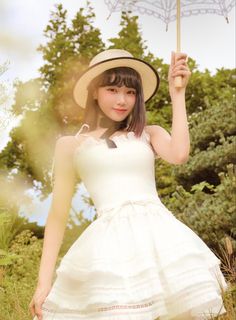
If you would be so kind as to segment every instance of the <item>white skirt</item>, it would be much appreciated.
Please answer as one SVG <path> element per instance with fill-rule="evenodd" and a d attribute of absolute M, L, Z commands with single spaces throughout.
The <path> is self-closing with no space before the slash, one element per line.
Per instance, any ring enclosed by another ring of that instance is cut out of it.
<path fill-rule="evenodd" d="M 150 320 L 193 319 L 202 320 L 226 313 L 222 299 L 222 294 L 228 286 L 220 269 L 220 261 L 216 256 L 194 231 L 179 220 L 159 201 L 143 201 L 139 202 L 126 202 L 120 205 L 119 209 L 112 207 L 98 213 L 98 218 L 92 222 L 74 243 L 63 258 L 56 272 L 57 276 L 50 292 L 43 304 L 43 320 L 78 320 L 82 319 L 91 320 L 96 319 L 103 320 Z"/>

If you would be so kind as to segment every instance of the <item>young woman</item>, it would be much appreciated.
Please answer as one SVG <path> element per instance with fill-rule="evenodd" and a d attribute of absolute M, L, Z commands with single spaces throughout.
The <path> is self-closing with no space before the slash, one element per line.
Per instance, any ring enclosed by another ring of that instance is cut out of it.
<path fill-rule="evenodd" d="M 190 143 L 185 104 L 185 90 L 191 73 L 187 65 L 185 53 L 172 54 L 168 78 L 170 95 L 172 100 L 173 116 L 171 135 L 159 125 L 146 125 L 145 103 L 155 94 L 159 86 L 159 75 L 153 67 L 124 50 L 111 49 L 100 53 L 92 59 L 89 67 L 77 81 L 74 90 L 75 101 L 80 107 L 85 108 L 84 123 L 75 136 L 65 136 L 58 139 L 55 150 L 53 198 L 46 225 L 43 249 L 37 287 L 30 304 L 31 314 L 41 320 L 103 319 L 112 320 L 132 320 L 209 319 L 226 311 L 222 302 L 222 289 L 226 290 L 227 284 L 220 268 L 220 261 L 200 238 L 188 227 L 176 218 L 159 199 L 156 188 L 154 169 L 155 159 L 161 158 L 172 164 L 182 164 L 188 160 Z M 62 241 L 76 181 L 78 173 L 90 193 L 95 206 L 97 217 L 74 243 L 63 258 L 56 272 L 57 277 L 52 285 L 52 280 L 55 264 Z M 174 82 L 175 76 L 182 76 L 183 86 L 176 89 Z M 86 134 L 81 132 L 87 128 Z"/>

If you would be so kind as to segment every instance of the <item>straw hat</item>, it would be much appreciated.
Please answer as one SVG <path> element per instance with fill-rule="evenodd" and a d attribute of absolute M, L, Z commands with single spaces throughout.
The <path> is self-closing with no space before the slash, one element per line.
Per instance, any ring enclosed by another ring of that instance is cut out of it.
<path fill-rule="evenodd" d="M 160 81 L 159 76 L 157 72 L 151 65 L 144 61 L 133 57 L 134 56 L 127 51 L 119 49 L 110 49 L 101 52 L 94 57 L 91 61 L 88 68 L 82 74 L 76 82 L 74 87 L 73 94 L 75 101 L 80 107 L 85 108 L 87 100 L 88 95 L 88 91 L 87 87 L 92 80 L 100 74 L 109 69 L 120 67 L 129 67 L 134 69 L 140 74 L 142 81 L 144 97 L 144 101 L 146 102 L 151 99 L 158 89 Z"/>

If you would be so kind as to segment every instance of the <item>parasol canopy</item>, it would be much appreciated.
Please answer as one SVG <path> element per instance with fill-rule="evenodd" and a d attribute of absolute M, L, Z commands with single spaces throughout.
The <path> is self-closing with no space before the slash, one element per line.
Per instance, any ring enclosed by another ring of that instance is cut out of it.
<path fill-rule="evenodd" d="M 180 21 L 181 17 L 189 17 L 193 15 L 208 14 L 215 14 L 223 16 L 229 24 L 228 14 L 235 5 L 235 0 L 209 0 L 205 1 L 193 0 L 148 0 L 104 0 L 110 12 L 107 19 L 109 19 L 112 13 L 117 11 L 132 12 L 136 12 L 142 14 L 146 14 L 162 20 L 166 25 L 166 31 L 168 31 L 168 24 L 176 19 L 177 41 L 177 48 L 176 52 L 180 53 Z M 175 78 L 175 87 L 182 87 L 181 80 L 183 79 L 179 76 Z"/>
<path fill-rule="evenodd" d="M 177 19 L 177 0 L 169 0 L 165 1 L 157 0 L 116 0 L 105 0 L 106 5 L 107 5 L 110 12 L 108 19 L 114 11 L 129 11 L 150 15 L 162 20 L 166 25 L 166 31 L 168 31 L 168 24 L 173 21 Z M 235 5 L 235 0 L 217 0 L 219 1 L 211 0 L 205 1 L 181 0 L 181 8 L 180 17 L 188 17 L 193 15 L 208 14 L 215 14 L 223 16 L 226 20 L 228 24 L 229 22 L 228 14 Z"/>

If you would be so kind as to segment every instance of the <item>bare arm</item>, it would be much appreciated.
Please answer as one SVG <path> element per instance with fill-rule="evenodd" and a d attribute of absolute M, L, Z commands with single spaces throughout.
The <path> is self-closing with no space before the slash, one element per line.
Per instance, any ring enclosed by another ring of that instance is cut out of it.
<path fill-rule="evenodd" d="M 163 128 L 157 125 L 150 126 L 150 130 L 151 142 L 156 153 L 167 162 L 175 164 L 181 164 L 187 162 L 190 150 L 190 140 L 186 110 L 185 95 L 186 87 L 191 73 L 188 68 L 186 59 L 187 55 L 183 53 L 176 53 L 172 52 L 171 58 L 171 62 L 168 75 L 169 85 L 169 90 L 172 103 L 172 129 L 170 134 Z M 176 88 L 174 83 L 174 79 L 177 75 L 182 77 L 182 87 Z"/>
<path fill-rule="evenodd" d="M 52 200 L 46 224 L 44 236 L 43 248 L 38 279 L 38 285 L 43 286 L 47 286 L 51 284 L 54 270 L 57 258 L 63 239 L 66 225 L 70 209 L 72 197 L 73 197 L 75 181 L 75 173 L 73 169 L 70 143 L 67 141 L 69 137 L 61 137 L 56 143 L 54 159 L 55 159 L 54 174 L 54 182 L 52 194 Z"/>
<path fill-rule="evenodd" d="M 52 200 L 46 224 L 44 236 L 43 249 L 40 264 L 37 287 L 29 305 L 29 309 L 32 316 L 36 315 L 38 320 L 42 320 L 42 305 L 44 302 L 51 289 L 53 274 L 57 258 L 62 242 L 69 213 L 75 185 L 76 177 L 73 165 L 73 150 L 74 140 L 72 141 L 71 137 L 62 137 L 57 140 L 54 156 L 54 166 L 53 170 L 54 174 L 54 181 L 52 193 Z"/>
<path fill-rule="evenodd" d="M 159 156 L 165 160 L 170 163 L 176 164 L 180 164 L 185 163 L 188 159 L 190 148 L 190 141 L 185 104 L 185 95 L 183 91 L 179 93 L 174 95 L 172 99 L 172 126 L 171 135 L 163 128 L 157 125 L 150 126 L 151 140 L 154 149 Z"/>

